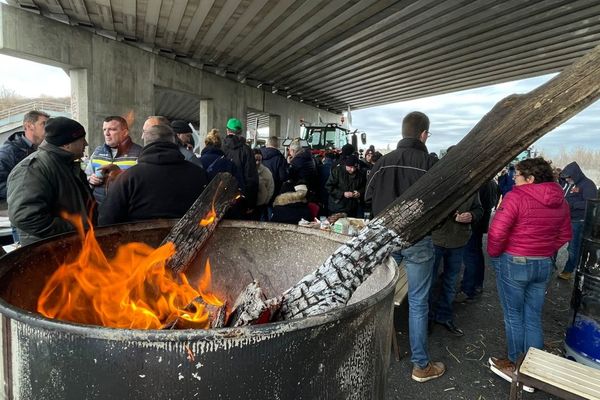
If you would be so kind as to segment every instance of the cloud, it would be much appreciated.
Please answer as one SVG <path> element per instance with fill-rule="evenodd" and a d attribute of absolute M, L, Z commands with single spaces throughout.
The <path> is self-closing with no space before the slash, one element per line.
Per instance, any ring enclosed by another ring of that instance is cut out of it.
<path fill-rule="evenodd" d="M 491 86 L 376 107 L 352 111 L 353 127 L 366 132 L 368 136 L 368 144 L 374 144 L 376 148 L 384 149 L 389 146 L 393 149 L 400 138 L 402 118 L 409 112 L 417 110 L 425 113 L 430 117 L 432 135 L 426 144 L 431 151 L 438 152 L 459 141 L 491 110 L 496 103 L 508 95 L 516 93 L 521 94 L 529 92 L 552 78 L 555 74 L 543 76 L 493 85 Z M 546 154 L 558 154 L 563 148 L 567 151 L 579 147 L 600 149 L 600 142 L 597 138 L 597 131 L 600 124 L 600 101 L 592 105 L 546 135 L 535 143 L 534 147 Z"/>
<path fill-rule="evenodd" d="M 5 55 L 0 55 L 0 85 L 13 90 L 18 94 L 30 98 L 40 97 L 42 95 L 46 95 L 54 97 L 70 97 L 70 79 L 66 72 L 59 68 Z"/>

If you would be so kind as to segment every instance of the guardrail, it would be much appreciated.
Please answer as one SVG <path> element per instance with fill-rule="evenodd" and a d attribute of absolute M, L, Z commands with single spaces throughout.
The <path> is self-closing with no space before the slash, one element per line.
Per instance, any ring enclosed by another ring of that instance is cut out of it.
<path fill-rule="evenodd" d="M 33 102 L 25 103 L 2 110 L 0 110 L 0 120 L 9 120 L 13 116 L 20 115 L 32 110 L 56 111 L 57 112 L 70 112 L 71 108 L 70 104 L 68 105 L 61 103 L 46 101 L 35 101 Z"/>

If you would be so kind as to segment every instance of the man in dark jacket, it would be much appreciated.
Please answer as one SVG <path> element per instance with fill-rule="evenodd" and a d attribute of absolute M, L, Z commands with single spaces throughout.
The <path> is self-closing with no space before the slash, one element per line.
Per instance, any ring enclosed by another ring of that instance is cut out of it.
<path fill-rule="evenodd" d="M 100 208 L 99 223 L 103 225 L 159 218 L 181 218 L 188 210 L 204 189 L 208 182 L 205 171 L 200 167 L 185 160 L 175 141 L 174 133 L 170 127 L 162 124 L 149 127 L 144 133 L 144 147 L 138 159 L 138 163 L 120 175 L 110 186 L 105 200 Z"/>
<path fill-rule="evenodd" d="M 32 110 L 26 113 L 23 119 L 23 131 L 13 133 L 0 147 L 0 210 L 5 210 L 7 206 L 6 204 L 7 192 L 7 180 L 9 175 L 12 170 L 19 162 L 38 149 L 36 148 L 43 142 L 45 135 L 45 126 L 46 122 L 50 116 L 44 112 Z"/>
<path fill-rule="evenodd" d="M 287 163 L 285 158 L 279 150 L 279 140 L 276 136 L 272 136 L 267 140 L 266 147 L 261 149 L 262 159 L 262 164 L 269 169 L 273 177 L 275 190 L 273 197 L 270 202 L 271 203 L 280 192 L 282 184 L 287 180 Z"/>
<path fill-rule="evenodd" d="M 288 161 L 289 165 L 288 170 L 288 176 L 290 181 L 295 185 L 301 182 L 307 185 L 308 189 L 307 200 L 310 202 L 314 202 L 318 201 L 319 195 L 319 178 L 317 166 L 317 163 L 310 150 L 306 148 L 303 148 L 299 141 L 293 141 L 288 148 L 289 152 Z"/>
<path fill-rule="evenodd" d="M 411 112 L 402 121 L 402 139 L 398 144 L 397 149 L 379 159 L 373 167 L 368 180 L 365 199 L 372 204 L 372 211 L 375 217 L 400 196 L 429 170 L 436 160 L 430 156 L 425 144 L 429 136 L 429 118 L 421 112 Z M 434 254 L 431 236 L 427 236 L 403 251 L 391 253 L 398 263 L 402 260 L 405 266 L 408 284 L 409 320 L 409 336 L 411 348 L 411 360 L 413 364 L 412 379 L 421 382 L 437 378 L 445 372 L 445 365 L 440 362 L 431 362 L 427 351 L 429 294 L 433 279 Z"/>
<path fill-rule="evenodd" d="M 343 164 L 332 169 L 330 176 L 325 186 L 325 188 L 329 194 L 328 206 L 330 213 L 337 213 L 341 212 L 346 213 L 348 217 L 358 217 L 361 210 L 361 203 L 364 193 L 366 182 L 366 178 L 365 171 L 359 168 L 359 161 L 356 156 L 352 155 L 344 159 Z"/>
<path fill-rule="evenodd" d="M 572 230 L 573 235 L 568 245 L 568 259 L 562 273 L 559 274 L 559 278 L 567 280 L 571 278 L 572 273 L 575 269 L 579 260 L 582 232 L 585 213 L 586 201 L 597 197 L 597 188 L 595 183 L 590 179 L 586 177 L 579 166 L 576 162 L 571 162 L 562 170 L 561 174 L 568 184 L 565 188 L 565 199 L 569 205 Z"/>
<path fill-rule="evenodd" d="M 469 241 L 465 247 L 463 254 L 464 272 L 461 287 L 461 292 L 457 294 L 455 302 L 470 302 L 474 301 L 476 296 L 481 293 L 483 285 L 485 269 L 485 258 L 483 252 L 483 236 L 488 230 L 491 216 L 491 212 L 498 202 L 498 186 L 493 178 L 483 185 L 478 192 L 483 211 L 483 216 L 471 224 L 472 232 Z"/>
<path fill-rule="evenodd" d="M 126 120 L 119 116 L 109 116 L 104 119 L 102 126 L 105 143 L 95 149 L 85 170 L 89 183 L 93 188 L 93 192 L 98 204 L 102 203 L 106 195 L 106 187 L 109 182 L 106 176 L 108 172 L 107 168 L 115 166 L 121 170 L 125 170 L 136 164 L 136 161 L 141 151 L 142 147 L 138 144 L 134 143 L 129 135 L 128 125 Z"/>
<path fill-rule="evenodd" d="M 255 162 L 255 158 L 251 148 L 247 145 L 245 139 L 242 135 L 242 125 L 240 121 L 234 117 L 228 120 L 226 128 L 227 134 L 223 142 L 223 150 L 226 156 L 235 164 L 243 178 L 243 182 L 238 182 L 243 193 L 244 197 L 241 202 L 240 206 L 241 214 L 238 218 L 247 219 L 251 217 L 251 212 L 256 205 L 259 179 Z"/>
<path fill-rule="evenodd" d="M 191 144 L 193 140 L 192 131 L 190 124 L 182 120 L 173 120 L 170 125 L 175 133 L 176 137 L 176 141 L 180 151 L 184 156 L 185 160 L 193 163 L 197 165 L 202 167 L 202 164 L 198 158 L 193 151 L 193 147 Z"/>
<path fill-rule="evenodd" d="M 436 300 L 434 290 L 430 292 L 431 321 L 443 326 L 452 334 L 456 336 L 463 336 L 463 331 L 455 325 L 453 315 L 453 304 L 456 292 L 456 284 L 462 267 L 464 247 L 468 242 L 471 235 L 471 224 L 482 218 L 483 210 L 477 192 L 458 207 L 454 213 L 444 220 L 440 226 L 432 232 L 435 255 L 434 272 L 434 287 L 440 264 L 443 260 L 443 271 L 439 280 L 441 286 Z"/>
<path fill-rule="evenodd" d="M 15 167 L 8 178 L 8 205 L 10 222 L 17 228 L 21 243 L 25 245 L 58 234 L 73 231 L 74 227 L 64 219 L 62 213 L 66 212 L 81 218 L 85 225 L 95 206 L 95 202 L 79 162 L 87 143 L 85 137 L 86 133 L 82 125 L 75 121 L 64 117 L 48 119 L 45 127 L 46 139 L 39 147 L 38 151 L 28 156 Z"/>

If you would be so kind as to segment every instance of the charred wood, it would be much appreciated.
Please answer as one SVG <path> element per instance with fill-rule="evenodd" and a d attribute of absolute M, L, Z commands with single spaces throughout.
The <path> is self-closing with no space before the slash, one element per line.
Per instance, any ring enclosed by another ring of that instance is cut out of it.
<path fill-rule="evenodd" d="M 279 309 L 280 299 L 278 298 L 267 299 L 262 289 L 255 280 L 253 281 L 241 292 L 235 302 L 227 324 L 230 327 L 235 327 L 265 323 L 270 321 L 272 317 Z"/>
<path fill-rule="evenodd" d="M 281 308 L 280 319 L 288 319 L 318 314 L 346 304 L 354 291 L 393 250 L 408 247 L 422 238 L 433 228 L 522 151 L 542 136 L 600 98 L 600 45 L 587 54 L 547 83 L 524 95 L 512 95 L 500 101 L 470 132 L 453 150 L 445 156 L 415 184 L 391 204 L 354 238 L 340 248 L 321 266 L 284 293 Z"/>
<path fill-rule="evenodd" d="M 177 273 L 184 272 L 189 265 L 195 258 L 211 235 L 222 217 L 239 196 L 237 181 L 230 173 L 218 173 L 186 213 L 171 230 L 160 245 L 170 242 L 175 244 L 176 252 L 167 262 L 167 266 Z"/>

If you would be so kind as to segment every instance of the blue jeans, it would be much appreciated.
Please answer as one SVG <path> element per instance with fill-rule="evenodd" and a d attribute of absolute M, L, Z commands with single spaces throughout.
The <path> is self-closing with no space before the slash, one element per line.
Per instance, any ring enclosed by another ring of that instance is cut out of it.
<path fill-rule="evenodd" d="M 583 225 L 583 221 L 571 221 L 572 231 L 572 238 L 568 245 L 568 259 L 562 272 L 573 272 L 576 268 L 579 260 L 581 244 Z"/>
<path fill-rule="evenodd" d="M 429 357 L 427 349 L 427 343 L 428 335 L 427 331 L 428 319 L 428 311 L 429 307 L 428 302 L 429 294 L 433 279 L 434 252 L 431 237 L 428 236 L 410 247 L 397 252 L 392 253 L 392 257 L 397 260 L 404 261 L 406 271 L 408 286 L 409 316 L 409 337 L 411 349 L 411 362 L 420 368 L 426 367 L 429 362 Z"/>
<path fill-rule="evenodd" d="M 448 322 L 453 320 L 453 310 L 452 306 L 456 293 L 456 283 L 461 270 L 463 258 L 463 251 L 464 247 L 454 248 L 446 248 L 434 245 L 435 257 L 433 270 L 434 282 L 438 274 L 438 268 L 443 259 L 443 272 L 441 276 L 441 289 L 434 307 L 433 286 L 430 292 L 430 303 L 432 319 L 439 322 Z"/>
<path fill-rule="evenodd" d="M 483 244 L 482 238 L 484 233 L 480 230 L 473 230 L 468 243 L 464 248 L 463 257 L 464 268 L 463 279 L 461 285 L 461 290 L 469 297 L 473 297 L 477 294 L 476 291 L 477 288 L 482 288 L 484 279 L 485 261 L 482 248 Z"/>
<path fill-rule="evenodd" d="M 524 354 L 530 347 L 543 349 L 542 311 L 544 302 L 546 287 L 552 275 L 553 264 L 550 257 L 533 259 L 525 257 L 518 257 L 503 253 L 500 257 L 491 259 L 495 270 L 498 293 L 503 310 L 506 339 L 508 350 L 508 357 L 512 362 L 516 362 L 520 354 Z"/>

